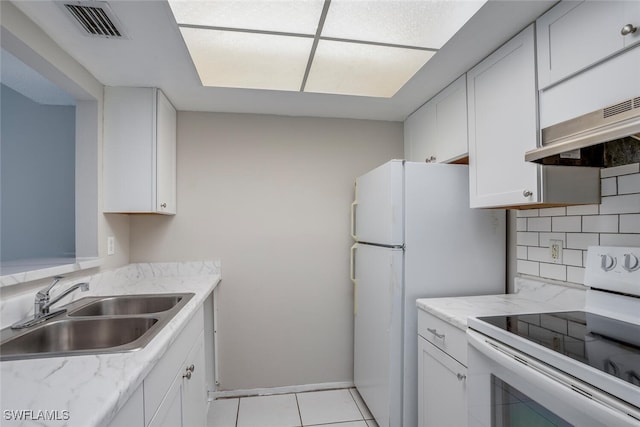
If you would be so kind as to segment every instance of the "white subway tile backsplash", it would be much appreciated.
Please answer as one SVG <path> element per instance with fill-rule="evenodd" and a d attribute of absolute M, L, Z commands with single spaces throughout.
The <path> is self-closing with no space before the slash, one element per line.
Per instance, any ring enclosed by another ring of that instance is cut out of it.
<path fill-rule="evenodd" d="M 576 267 L 572 266 L 568 266 L 567 269 L 567 281 L 573 283 L 582 284 L 584 283 L 585 269 L 585 268 Z"/>
<path fill-rule="evenodd" d="M 597 216 L 585 216 L 582 220 L 582 232 L 597 232 L 618 233 L 618 215 L 599 215 Z"/>
<path fill-rule="evenodd" d="M 619 229 L 620 227 L 619 233 L 640 233 L 640 214 L 628 214 L 626 215 L 620 215 L 620 222 Z"/>
<path fill-rule="evenodd" d="M 624 165 L 621 166 L 601 169 L 601 178 L 624 175 L 632 174 L 636 174 L 640 172 L 640 163 L 636 163 L 632 164 Z"/>
<path fill-rule="evenodd" d="M 545 247 L 549 247 L 549 244 L 550 246 L 549 240 L 553 239 L 554 240 L 562 240 L 563 242 L 563 247 L 566 247 L 566 234 L 564 233 L 539 233 L 539 245 L 537 246 Z"/>
<path fill-rule="evenodd" d="M 600 243 L 599 238 L 599 234 L 593 233 L 567 233 L 566 248 L 573 249 L 580 249 L 587 250 L 588 246 L 599 245 Z"/>
<path fill-rule="evenodd" d="M 517 232 L 517 242 L 519 245 L 532 246 L 538 246 L 539 238 L 539 237 L 538 233 L 530 232 Z"/>
<path fill-rule="evenodd" d="M 625 194 L 640 193 L 640 174 L 630 175 L 622 176 L 618 177 L 618 194 Z"/>
<path fill-rule="evenodd" d="M 528 247 L 526 246 L 517 246 L 516 250 L 517 252 L 517 259 L 521 259 L 526 260 L 528 256 Z"/>
<path fill-rule="evenodd" d="M 565 216 L 563 217 L 556 217 L 552 218 L 552 232 L 582 232 L 582 216 Z"/>
<path fill-rule="evenodd" d="M 600 206 L 600 214 L 612 214 L 635 213 L 640 212 L 640 192 L 639 194 L 621 195 L 617 196 L 605 197 L 602 198 L 602 202 Z"/>
<path fill-rule="evenodd" d="M 599 205 L 595 205 L 585 205 L 571 206 L 567 207 L 567 215 L 597 215 L 599 212 Z"/>
<path fill-rule="evenodd" d="M 563 249 L 562 258 L 563 264 L 568 265 L 582 267 L 583 265 L 583 250 L 567 249 Z"/>
<path fill-rule="evenodd" d="M 559 264 L 540 263 L 539 269 L 540 271 L 540 276 L 546 278 L 563 281 L 567 281 L 567 266 Z"/>
<path fill-rule="evenodd" d="M 516 221 L 516 227 L 517 231 L 527 231 L 527 219 L 525 218 L 517 218 Z"/>
<path fill-rule="evenodd" d="M 640 247 L 640 234 L 600 234 L 600 245 L 605 246 L 619 246 Z"/>
<path fill-rule="evenodd" d="M 517 260 L 517 272 L 523 274 L 535 276 L 540 276 L 539 263 L 530 261 L 522 260 Z"/>
<path fill-rule="evenodd" d="M 539 209 L 527 209 L 525 210 L 518 210 L 517 213 L 517 217 L 535 217 L 539 216 Z"/>
<path fill-rule="evenodd" d="M 587 248 L 593 245 L 640 247 L 640 163 L 612 168 L 601 169 L 601 204 L 536 209 L 517 211 L 517 273 L 580 284 L 584 283 Z M 549 243 L 551 239 L 563 241 L 563 250 L 561 263 L 552 262 L 549 251 Z"/>
<path fill-rule="evenodd" d="M 617 179 L 616 177 L 613 177 L 609 178 L 605 178 L 601 180 L 601 196 L 610 196 L 617 195 Z"/>
<path fill-rule="evenodd" d="M 548 208 L 540 209 L 539 212 L 539 216 L 562 216 L 566 215 L 566 208 L 564 207 L 556 207 L 554 208 Z"/>
<path fill-rule="evenodd" d="M 548 232 L 552 231 L 551 228 L 551 217 L 538 217 L 536 218 L 528 218 L 527 223 L 527 230 L 534 232 Z"/>
<path fill-rule="evenodd" d="M 549 254 L 549 249 L 540 247 L 529 247 L 528 250 L 528 260 L 532 261 L 547 262 L 551 264 L 552 260 Z"/>

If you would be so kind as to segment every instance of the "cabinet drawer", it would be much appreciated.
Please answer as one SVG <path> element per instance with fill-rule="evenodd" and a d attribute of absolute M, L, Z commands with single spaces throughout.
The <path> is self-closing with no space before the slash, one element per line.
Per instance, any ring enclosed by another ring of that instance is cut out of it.
<path fill-rule="evenodd" d="M 201 306 L 184 329 L 180 332 L 178 337 L 149 374 L 144 381 L 144 403 L 145 425 L 148 425 L 164 398 L 179 370 L 182 370 L 182 365 L 200 334 L 203 330 L 204 320 L 202 307 Z"/>
<path fill-rule="evenodd" d="M 466 333 L 460 329 L 420 309 L 418 311 L 418 334 L 449 355 L 466 367 L 467 365 L 467 346 Z"/>

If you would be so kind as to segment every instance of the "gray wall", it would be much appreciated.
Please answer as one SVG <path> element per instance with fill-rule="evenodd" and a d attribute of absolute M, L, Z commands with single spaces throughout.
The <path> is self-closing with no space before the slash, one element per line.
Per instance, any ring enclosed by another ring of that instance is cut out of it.
<path fill-rule="evenodd" d="M 1 233 L 0 252 L 2 261 L 40 257 L 75 257 L 75 106 L 39 105 L 3 84 L 0 91 L 1 101 Z"/>
<path fill-rule="evenodd" d="M 219 288 L 219 371 L 222 390 L 230 390 L 353 381 L 353 288 L 349 279 L 350 211 L 355 177 L 386 161 L 403 156 L 403 123 L 212 113 L 179 112 L 178 119 L 178 212 L 175 217 L 144 215 L 130 216 L 130 256 L 132 262 L 221 259 L 223 280 Z"/>

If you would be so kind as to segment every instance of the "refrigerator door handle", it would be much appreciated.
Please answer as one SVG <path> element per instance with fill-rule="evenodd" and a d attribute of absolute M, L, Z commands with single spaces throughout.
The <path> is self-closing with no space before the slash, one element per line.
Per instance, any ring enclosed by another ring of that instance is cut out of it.
<path fill-rule="evenodd" d="M 355 201 L 351 204 L 351 236 L 354 240 L 358 241 L 356 234 L 355 225 L 355 214 L 356 206 L 359 202 Z"/>
<path fill-rule="evenodd" d="M 357 248 L 358 244 L 356 243 L 351 247 L 350 251 L 351 255 L 350 260 L 350 280 L 352 281 L 354 289 L 354 315 L 357 315 L 357 281 L 355 275 L 355 252 Z"/>

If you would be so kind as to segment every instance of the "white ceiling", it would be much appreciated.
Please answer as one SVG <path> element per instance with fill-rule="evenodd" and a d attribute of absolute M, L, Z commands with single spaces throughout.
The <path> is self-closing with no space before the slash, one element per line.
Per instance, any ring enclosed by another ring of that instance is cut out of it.
<path fill-rule="evenodd" d="M 21 0 L 13 3 L 102 83 L 109 86 L 156 86 L 163 90 L 178 110 L 188 111 L 230 112 L 306 116 L 354 118 L 401 121 L 439 91 L 494 50 L 552 6 L 557 1 L 490 1 L 401 89 L 392 98 L 382 98 L 264 90 L 202 87 L 169 5 L 165 0 L 112 0 L 108 3 L 121 22 L 128 37 L 123 40 L 96 38 L 85 36 L 58 5 L 52 0 L 37 1 Z"/>

